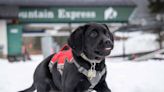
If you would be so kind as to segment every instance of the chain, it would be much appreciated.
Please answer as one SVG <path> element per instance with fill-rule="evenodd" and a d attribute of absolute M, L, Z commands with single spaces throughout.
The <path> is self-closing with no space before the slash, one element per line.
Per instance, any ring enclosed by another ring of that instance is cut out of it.
<path fill-rule="evenodd" d="M 92 62 L 94 63 L 91 63 L 91 70 L 95 70 L 96 64 L 96 62 Z"/>

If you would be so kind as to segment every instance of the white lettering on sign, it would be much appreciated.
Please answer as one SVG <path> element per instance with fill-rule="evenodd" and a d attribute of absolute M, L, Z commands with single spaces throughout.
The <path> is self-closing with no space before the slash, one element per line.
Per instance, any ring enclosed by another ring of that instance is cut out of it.
<path fill-rule="evenodd" d="M 83 19 L 92 18 L 96 18 L 96 14 L 95 11 L 67 11 L 64 9 L 59 9 L 58 12 L 58 18 L 63 19 L 65 18 L 73 20 L 78 19 Z"/>
<path fill-rule="evenodd" d="M 40 11 L 42 10 L 38 11 L 40 10 L 27 11 L 23 11 L 19 13 L 19 18 L 24 18 L 25 19 L 30 18 L 28 19 L 39 18 L 47 18 L 45 19 L 50 18 L 54 18 L 55 17 L 53 11 L 47 10 L 46 9 L 44 10 Z"/>
<path fill-rule="evenodd" d="M 117 18 L 118 14 L 118 12 L 114 9 L 111 7 L 107 8 L 104 12 L 104 19 L 106 20 L 110 19 L 114 19 Z"/>

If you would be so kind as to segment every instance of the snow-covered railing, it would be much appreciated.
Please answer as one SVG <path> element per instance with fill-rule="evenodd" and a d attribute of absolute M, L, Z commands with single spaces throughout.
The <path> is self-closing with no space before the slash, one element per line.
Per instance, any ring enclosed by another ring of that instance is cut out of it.
<path fill-rule="evenodd" d="M 149 59 L 154 58 L 163 58 L 164 60 L 164 56 L 160 54 L 164 53 L 164 49 L 160 49 L 160 50 L 155 51 L 149 54 L 145 55 L 142 56 L 134 59 L 136 61 L 140 61 Z"/>

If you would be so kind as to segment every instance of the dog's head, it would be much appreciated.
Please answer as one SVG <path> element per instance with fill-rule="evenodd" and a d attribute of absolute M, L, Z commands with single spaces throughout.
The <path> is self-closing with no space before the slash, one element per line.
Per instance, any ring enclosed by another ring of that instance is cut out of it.
<path fill-rule="evenodd" d="M 114 46 L 114 39 L 112 34 L 106 25 L 105 24 L 89 23 L 91 24 L 87 24 L 83 26 L 78 27 L 74 32 L 73 32 L 68 40 L 68 44 L 72 49 L 72 50 L 75 54 L 79 56 L 79 54 L 80 56 L 82 52 L 83 53 L 85 54 L 87 58 L 95 60 L 95 59 L 97 60 L 101 60 L 105 58 L 105 56 L 109 55 Z"/>

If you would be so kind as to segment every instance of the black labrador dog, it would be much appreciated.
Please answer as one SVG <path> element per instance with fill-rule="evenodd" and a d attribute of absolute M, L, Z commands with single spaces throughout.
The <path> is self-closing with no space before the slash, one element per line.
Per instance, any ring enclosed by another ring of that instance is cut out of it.
<path fill-rule="evenodd" d="M 88 24 L 78 27 L 70 36 L 68 40 L 68 44 L 72 51 L 73 58 L 71 63 L 66 61 L 64 65 L 62 75 L 61 74 L 57 68 L 57 63 L 55 63 L 52 67 L 52 69 L 49 68 L 50 61 L 53 56 L 54 55 L 51 55 L 41 62 L 36 69 L 34 75 L 34 81 L 31 87 L 25 90 L 19 92 L 31 92 L 35 90 L 35 89 L 39 92 L 92 92 L 93 89 L 97 92 L 111 92 L 107 85 L 107 84 L 105 80 L 106 76 L 106 72 L 105 57 L 109 55 L 114 46 L 114 39 L 112 34 L 108 28 L 105 24 L 92 23 L 88 23 Z"/>

